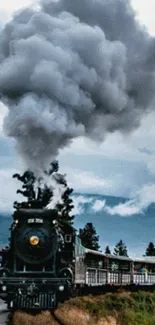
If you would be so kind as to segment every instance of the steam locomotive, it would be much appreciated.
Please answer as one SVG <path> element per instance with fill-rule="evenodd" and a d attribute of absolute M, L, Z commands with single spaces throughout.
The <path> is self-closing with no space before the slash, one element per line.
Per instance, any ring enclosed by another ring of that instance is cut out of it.
<path fill-rule="evenodd" d="M 54 210 L 42 210 L 22 209 L 16 211 L 13 216 L 13 222 L 11 226 L 11 231 L 10 246 L 0 252 L 1 259 L 0 278 L 0 297 L 7 302 L 8 308 L 19 309 L 51 309 L 56 307 L 58 301 L 59 301 L 68 295 L 71 289 L 73 280 L 73 267 L 74 259 L 73 238 L 75 234 L 74 228 L 62 222 L 58 224 L 57 212 Z"/>
<path fill-rule="evenodd" d="M 154 290 L 155 286 L 155 257 L 145 257 L 134 259 L 124 256 L 117 256 L 96 251 L 86 248 L 82 245 L 79 237 L 76 233 L 76 229 L 59 219 L 56 210 L 36 209 L 20 209 L 14 212 L 13 218 L 13 222 L 10 229 L 11 233 L 10 243 L 8 247 L 0 251 L 1 266 L 0 271 L 0 298 L 6 302 L 9 309 L 36 310 L 55 309 L 59 301 L 63 301 L 67 298 L 80 292 L 89 293 L 110 291 L 114 288 L 125 286 L 136 289 L 150 287 Z"/>

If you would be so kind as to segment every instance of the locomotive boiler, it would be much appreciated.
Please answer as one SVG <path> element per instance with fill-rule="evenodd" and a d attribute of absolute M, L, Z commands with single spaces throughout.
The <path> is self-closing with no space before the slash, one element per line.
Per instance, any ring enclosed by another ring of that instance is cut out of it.
<path fill-rule="evenodd" d="M 55 210 L 43 210 L 21 209 L 16 211 L 13 216 L 13 222 L 11 226 L 11 235 L 9 247 L 1 251 L 0 288 L 0 297 L 6 301 L 9 308 L 18 309 L 51 309 L 56 307 L 58 301 L 68 294 L 72 285 L 73 277 L 73 250 L 71 246 L 71 241 L 68 243 L 66 239 L 66 233 L 68 236 L 73 236 L 73 228 L 70 226 L 62 222 L 58 222 L 57 213 Z"/>

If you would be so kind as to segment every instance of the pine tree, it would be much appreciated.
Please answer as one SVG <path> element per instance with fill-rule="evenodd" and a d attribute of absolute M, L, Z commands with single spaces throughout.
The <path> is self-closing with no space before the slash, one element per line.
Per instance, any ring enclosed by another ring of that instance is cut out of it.
<path fill-rule="evenodd" d="M 108 245 L 105 247 L 105 254 L 111 254 L 111 251 Z"/>
<path fill-rule="evenodd" d="M 127 248 L 125 244 L 121 239 L 116 245 L 114 249 L 114 255 L 125 256 L 127 256 L 128 258 L 128 255 Z"/>
<path fill-rule="evenodd" d="M 21 175 L 17 173 L 13 175 L 13 178 L 17 178 L 22 184 L 22 190 L 18 188 L 17 193 L 18 193 L 22 195 L 26 198 L 26 201 L 20 202 L 15 201 L 14 203 L 14 207 L 15 209 L 24 208 L 44 208 L 51 202 L 53 195 L 53 189 L 51 186 L 47 186 L 45 182 L 44 183 L 44 178 L 42 177 L 37 178 L 32 171 L 28 170 Z M 58 162 L 55 161 L 50 164 L 50 166 L 49 170 L 44 171 L 44 174 L 49 177 L 53 177 L 53 176 L 58 170 Z"/>
<path fill-rule="evenodd" d="M 99 242 L 99 235 L 98 237 L 95 228 L 92 223 L 87 223 L 83 229 L 79 229 L 79 235 L 81 239 L 82 245 L 86 247 L 87 248 L 98 251 L 100 249 Z"/>
<path fill-rule="evenodd" d="M 148 245 L 147 249 L 146 247 L 145 255 L 143 256 L 155 256 L 155 247 L 153 243 L 151 241 Z"/>
<path fill-rule="evenodd" d="M 59 166 L 58 161 L 53 161 L 50 165 L 49 169 L 43 172 L 46 178 L 42 177 L 36 178 L 33 172 L 29 170 L 26 171 L 21 175 L 17 173 L 13 175 L 13 178 L 17 178 L 22 184 L 22 189 L 18 189 L 17 192 L 22 195 L 27 199 L 22 202 L 14 201 L 14 209 L 26 208 L 30 208 L 39 209 L 46 208 L 52 201 L 54 194 L 54 190 L 53 186 L 49 185 L 48 186 L 46 182 L 50 179 L 55 181 L 55 186 L 59 186 L 62 190 L 61 199 L 61 203 L 56 203 L 55 209 L 57 210 L 59 219 L 60 219 L 72 225 L 74 217 L 69 214 L 73 208 L 73 201 L 70 197 L 74 189 L 68 187 L 66 179 L 66 175 L 58 174 Z"/>
<path fill-rule="evenodd" d="M 74 189 L 70 188 L 66 185 L 66 188 L 61 198 L 62 198 L 62 203 L 58 203 L 56 206 L 56 210 L 58 211 L 59 218 L 60 220 L 64 220 L 68 223 L 72 225 L 73 224 L 74 216 L 71 216 L 70 213 L 74 206 L 73 204 L 73 200 L 70 197 L 71 193 L 72 195 L 73 190 Z"/>

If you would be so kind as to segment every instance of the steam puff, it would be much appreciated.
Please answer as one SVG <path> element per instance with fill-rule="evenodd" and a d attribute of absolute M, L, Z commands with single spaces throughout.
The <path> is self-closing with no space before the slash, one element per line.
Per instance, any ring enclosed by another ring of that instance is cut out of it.
<path fill-rule="evenodd" d="M 154 78 L 154 65 L 155 43 L 154 38 L 150 38 L 145 30 L 139 26 L 135 19 L 134 13 L 128 0 L 79 0 L 73 4 L 72 0 L 61 0 L 57 1 L 43 1 L 40 11 L 33 11 L 28 9 L 16 14 L 13 20 L 6 25 L 0 36 L 0 88 L 2 99 L 9 107 L 9 112 L 4 125 L 6 133 L 17 140 L 17 146 L 24 159 L 37 165 L 47 163 L 51 157 L 56 156 L 61 148 L 69 144 L 73 138 L 84 135 L 96 140 L 103 140 L 106 133 L 118 130 L 125 132 L 129 131 L 138 125 L 142 114 L 147 111 L 153 99 L 155 87 Z"/>

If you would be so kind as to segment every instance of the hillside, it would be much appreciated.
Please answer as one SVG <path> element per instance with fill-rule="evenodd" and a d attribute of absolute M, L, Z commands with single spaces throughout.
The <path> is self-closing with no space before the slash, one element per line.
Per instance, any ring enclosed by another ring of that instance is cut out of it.
<path fill-rule="evenodd" d="M 59 324 L 66 325 L 155 325 L 155 317 L 154 313 L 155 309 L 155 293 L 145 292 L 137 292 L 133 293 L 129 292 L 119 292 L 117 293 L 111 293 L 104 295 L 98 296 L 94 296 L 80 297 L 72 299 L 59 306 L 55 313 L 56 318 L 52 316 L 50 312 L 46 311 L 39 314 L 35 316 L 29 315 L 23 312 L 15 312 L 13 319 L 13 325 L 55 325 Z"/>

